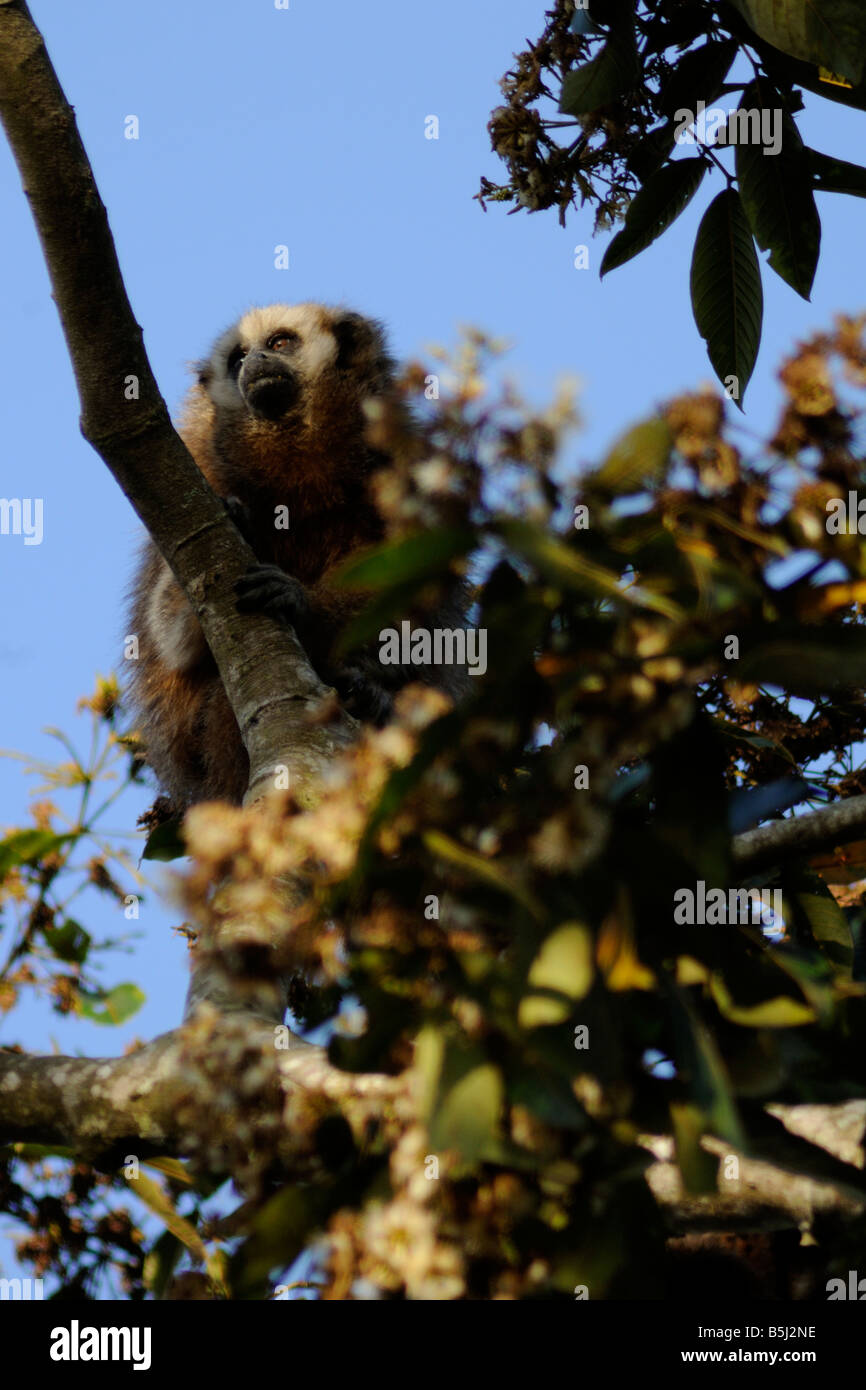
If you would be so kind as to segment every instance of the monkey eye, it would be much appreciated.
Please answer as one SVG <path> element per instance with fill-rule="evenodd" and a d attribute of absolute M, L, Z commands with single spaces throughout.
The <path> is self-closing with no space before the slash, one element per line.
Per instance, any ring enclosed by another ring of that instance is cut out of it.
<path fill-rule="evenodd" d="M 235 378 L 238 376 L 242 362 L 247 354 L 245 349 L 238 345 L 230 353 L 227 360 L 227 370 L 230 377 Z"/>
<path fill-rule="evenodd" d="M 296 345 L 300 340 L 300 334 L 294 330 L 286 329 L 276 330 L 266 342 L 266 346 L 269 350 L 276 351 L 280 351 Z"/>

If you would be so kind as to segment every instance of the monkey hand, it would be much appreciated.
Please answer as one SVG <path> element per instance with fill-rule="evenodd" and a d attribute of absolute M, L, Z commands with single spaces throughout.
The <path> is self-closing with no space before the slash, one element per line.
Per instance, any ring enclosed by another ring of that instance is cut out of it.
<path fill-rule="evenodd" d="M 221 499 L 226 510 L 231 520 L 244 539 L 255 549 L 253 534 L 254 530 L 252 516 L 249 507 L 240 499 L 233 495 Z"/>
<path fill-rule="evenodd" d="M 393 696 L 376 677 L 375 673 L 358 666 L 348 666 L 336 671 L 333 676 L 333 682 L 346 709 L 359 720 L 383 727 L 389 720 L 393 711 Z"/>
<path fill-rule="evenodd" d="M 292 626 L 300 636 L 310 628 L 313 610 L 307 590 L 301 582 L 274 564 L 254 563 L 235 584 L 238 610 L 242 612 L 260 612 L 279 622 Z"/>

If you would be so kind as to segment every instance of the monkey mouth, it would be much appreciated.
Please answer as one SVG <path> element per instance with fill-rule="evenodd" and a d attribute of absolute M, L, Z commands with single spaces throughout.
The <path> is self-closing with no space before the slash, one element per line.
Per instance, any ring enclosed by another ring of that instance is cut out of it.
<path fill-rule="evenodd" d="M 285 416 L 299 400 L 300 392 L 299 384 L 295 375 L 286 373 L 270 373 L 256 376 L 244 384 L 244 395 L 251 409 L 257 414 L 269 420 L 278 420 Z"/>

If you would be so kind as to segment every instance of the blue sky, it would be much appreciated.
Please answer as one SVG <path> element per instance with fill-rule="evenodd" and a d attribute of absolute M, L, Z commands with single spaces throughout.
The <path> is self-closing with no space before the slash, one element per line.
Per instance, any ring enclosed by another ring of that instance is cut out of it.
<path fill-rule="evenodd" d="M 175 410 L 188 382 L 187 365 L 250 303 L 313 298 L 344 303 L 386 320 L 398 356 L 456 340 L 460 324 L 475 324 L 514 343 L 504 368 L 532 399 L 545 400 L 562 372 L 581 376 L 585 429 L 572 448 L 575 461 L 594 459 L 620 430 L 676 391 L 712 378 L 688 305 L 688 270 L 697 221 L 718 184 L 707 179 L 686 215 L 653 248 L 600 283 L 597 271 L 607 238 L 592 242 L 589 210 L 559 227 L 554 213 L 509 216 L 493 204 L 485 215 L 473 199 L 481 173 L 496 180 L 504 172 L 489 149 L 486 123 L 512 54 L 542 29 L 544 0 L 440 0 L 436 6 L 291 0 L 290 11 L 276 11 L 270 0 L 153 1 L 136 7 L 105 0 L 32 0 L 31 5 L 76 116 L 109 214 L 128 291 L 166 400 Z M 0 205 L 2 216 L 0 375 L 3 403 L 2 495 L 44 498 L 44 542 L 38 547 L 0 536 L 4 608 L 0 639 L 0 746 L 55 757 L 45 726 L 60 725 L 83 742 L 88 721 L 74 718 L 75 701 L 93 688 L 94 674 L 117 667 L 125 627 L 124 596 L 133 568 L 139 523 L 102 462 L 78 434 L 78 401 L 35 232 L 11 157 L 0 140 Z M 802 301 L 769 271 L 765 276 L 765 333 L 759 362 L 747 398 L 745 427 L 758 433 L 774 419 L 779 396 L 773 373 L 792 340 L 829 324 L 833 312 L 864 308 L 862 249 L 866 235 L 866 201 L 821 195 L 824 245 L 811 305 Z M 0 1040 L 91 1054 L 118 1052 L 131 1036 L 150 1037 L 178 1022 L 186 983 L 183 945 L 169 930 L 179 915 L 152 899 L 142 914 L 139 953 L 109 958 L 105 980 L 137 979 L 149 995 L 146 1007 L 123 1029 L 103 1029 L 31 1005 L 0 1021 Z M 808 95 L 801 127 L 809 143 L 853 160 L 862 155 L 866 117 Z M 18 764 L 0 760 L 0 825 L 21 823 L 29 794 Z M 101 899 L 78 913 L 91 930 L 116 934 L 127 926 Z M 150 799 L 142 792 L 119 806 L 110 823 L 129 831 Z M 589 242 L 591 269 L 575 271 L 572 251 Z M 273 247 L 290 246 L 290 270 L 273 269 Z M 124 139 L 124 117 L 140 120 L 140 140 Z M 424 119 L 439 117 L 439 141 L 424 139 Z"/>

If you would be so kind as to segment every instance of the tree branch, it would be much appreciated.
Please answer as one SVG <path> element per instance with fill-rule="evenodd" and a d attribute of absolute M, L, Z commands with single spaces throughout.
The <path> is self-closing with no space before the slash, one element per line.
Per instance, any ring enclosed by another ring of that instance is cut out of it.
<path fill-rule="evenodd" d="M 736 836 L 732 843 L 734 868 L 744 876 L 776 863 L 842 845 L 866 833 L 866 795 L 859 795 L 798 817 L 776 821 Z"/>
<path fill-rule="evenodd" d="M 206 1007 L 191 1024 L 160 1037 L 124 1057 L 88 1059 L 29 1055 L 0 1049 L 0 1143 L 24 1142 L 71 1147 L 78 1157 L 109 1169 L 135 1157 L 202 1155 L 212 1171 L 266 1170 L 276 1159 L 291 1177 L 309 1179 L 321 1168 L 317 1139 L 322 1124 L 338 1115 L 345 1121 L 355 1143 L 369 1146 L 371 1118 L 379 1120 L 387 1102 L 406 1085 L 399 1078 L 342 1072 L 330 1065 L 321 1050 L 281 1030 L 289 1041 L 286 1050 L 277 1050 L 274 1027 L 248 1017 L 226 1017 Z M 226 1088 L 225 1075 L 245 1076 L 240 1091 Z"/>
<path fill-rule="evenodd" d="M 79 389 L 82 432 L 106 463 L 153 538 L 193 606 L 218 667 L 250 760 L 249 801 L 271 786 L 276 765 L 288 766 L 294 796 L 304 805 L 316 801 L 316 783 L 336 752 L 352 740 L 357 724 L 341 710 L 328 725 L 308 721 L 309 708 L 326 693 L 293 632 L 263 617 L 237 613 L 233 584 L 255 558 L 173 428 L 152 373 L 120 273 L 108 220 L 70 107 L 60 87 L 42 39 L 23 0 L 2 0 L 0 7 L 0 115 L 31 206 Z M 229 1001 L 231 983 L 203 970 L 194 982 L 193 997 Z M 284 1002 L 272 984 L 263 983 L 255 1007 L 281 1019 Z M 236 930 L 233 924 L 228 930 L 228 946 Z M 238 1002 L 249 1008 L 249 995 Z"/>

